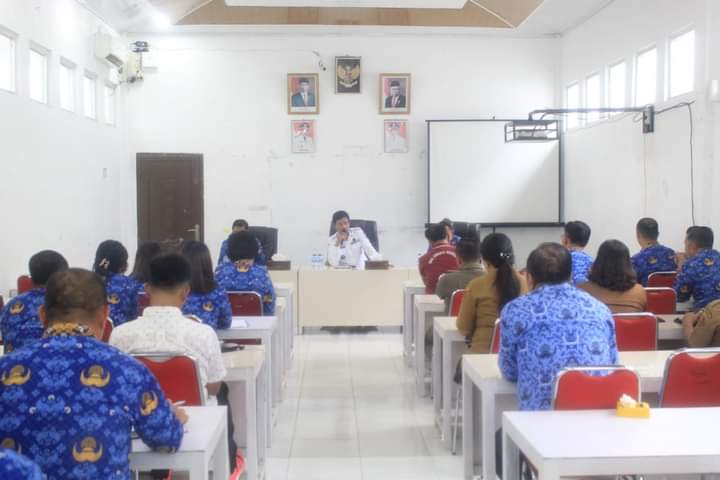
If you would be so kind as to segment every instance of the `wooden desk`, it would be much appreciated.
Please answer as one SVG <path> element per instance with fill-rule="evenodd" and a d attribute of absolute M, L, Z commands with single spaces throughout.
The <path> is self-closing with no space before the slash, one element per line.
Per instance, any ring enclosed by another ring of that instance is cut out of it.
<path fill-rule="evenodd" d="M 213 478 L 225 479 L 229 477 L 229 467 L 227 433 L 227 407 L 211 406 L 203 407 L 185 407 L 189 417 L 180 449 L 176 452 L 171 454 L 161 453 L 153 451 L 139 439 L 133 440 L 129 458 L 131 471 L 149 471 L 155 469 L 167 469 L 189 472 L 191 480 L 209 480 L 209 469 L 214 473 Z"/>
<path fill-rule="evenodd" d="M 425 293 L 425 287 L 422 281 L 418 280 L 408 280 L 403 283 L 403 353 L 407 366 L 412 366 L 414 353 L 413 349 L 414 345 L 414 299 L 415 295 L 421 295 Z"/>
<path fill-rule="evenodd" d="M 456 324 L 456 317 L 435 317 L 433 331 L 434 335 L 432 359 L 432 387 L 435 419 L 440 428 L 442 443 L 450 449 L 451 443 L 451 415 L 454 404 L 453 396 L 454 384 L 453 380 L 457 363 L 461 355 L 466 352 L 465 337 L 459 333 Z"/>
<path fill-rule="evenodd" d="M 428 394 L 428 383 L 426 380 L 427 375 L 425 361 L 427 355 L 425 338 L 427 330 L 431 326 L 434 316 L 441 315 L 445 312 L 445 303 L 436 295 L 415 295 L 414 300 L 414 322 L 415 344 L 415 360 L 416 388 L 419 396 L 423 397 Z"/>

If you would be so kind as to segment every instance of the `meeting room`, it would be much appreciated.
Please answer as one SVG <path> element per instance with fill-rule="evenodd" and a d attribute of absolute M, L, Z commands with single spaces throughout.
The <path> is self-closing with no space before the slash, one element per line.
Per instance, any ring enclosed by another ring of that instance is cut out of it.
<path fill-rule="evenodd" d="M 563 477 L 698 480 L 720 476 L 720 444 L 705 436 L 720 419 L 720 249 L 713 239 L 720 220 L 720 35 L 720 1 L 698 0 L 0 0 L 0 155 L 5 226 L 0 249 L 0 480 L 555 480 Z"/>

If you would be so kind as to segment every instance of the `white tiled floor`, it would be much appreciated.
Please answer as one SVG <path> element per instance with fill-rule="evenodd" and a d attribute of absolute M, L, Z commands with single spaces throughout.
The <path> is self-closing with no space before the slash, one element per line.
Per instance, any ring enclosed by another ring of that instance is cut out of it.
<path fill-rule="evenodd" d="M 267 479 L 272 480 L 445 480 L 462 478 L 462 460 L 460 456 L 454 457 L 440 444 L 438 431 L 433 425 L 431 400 L 417 398 L 411 373 L 402 363 L 402 336 L 393 334 L 343 335 L 314 334 L 298 337 L 293 368 L 289 376 L 286 394 L 280 407 L 279 418 L 267 467 Z"/>

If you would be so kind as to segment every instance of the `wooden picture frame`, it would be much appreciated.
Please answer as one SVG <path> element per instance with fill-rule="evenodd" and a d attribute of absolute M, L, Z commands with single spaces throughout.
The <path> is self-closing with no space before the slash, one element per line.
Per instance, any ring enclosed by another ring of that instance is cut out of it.
<path fill-rule="evenodd" d="M 351 56 L 339 56 L 335 58 L 335 94 L 360 94 L 361 90 L 362 76 L 361 57 Z"/>
<path fill-rule="evenodd" d="M 411 74 L 393 73 L 383 73 L 379 75 L 379 110 L 380 114 L 396 115 L 399 114 L 409 114 L 411 110 Z"/>
<path fill-rule="evenodd" d="M 297 115 L 319 114 L 320 110 L 320 100 L 319 77 L 318 73 L 289 73 L 287 76 L 287 92 L 288 114 Z"/>

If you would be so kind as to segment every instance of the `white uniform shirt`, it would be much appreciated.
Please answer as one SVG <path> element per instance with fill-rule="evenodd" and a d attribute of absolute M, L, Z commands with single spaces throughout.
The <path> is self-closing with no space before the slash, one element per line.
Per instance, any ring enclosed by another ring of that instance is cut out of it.
<path fill-rule="evenodd" d="M 161 353 L 182 352 L 192 356 L 197 361 L 203 385 L 221 381 L 227 374 L 224 365 L 217 335 L 211 327 L 187 318 L 182 313 L 180 309 L 173 307 L 147 307 L 140 318 L 120 325 L 113 330 L 109 343 L 120 350 L 129 354 L 136 353 L 157 352 Z"/>
<path fill-rule="evenodd" d="M 328 245 L 327 262 L 333 267 L 350 267 L 360 269 L 364 269 L 366 259 L 378 260 L 382 257 L 374 248 L 364 232 L 361 228 L 354 227 L 349 229 L 348 238 L 339 247 L 337 244 L 337 233 L 333 235 L 329 238 Z"/>

